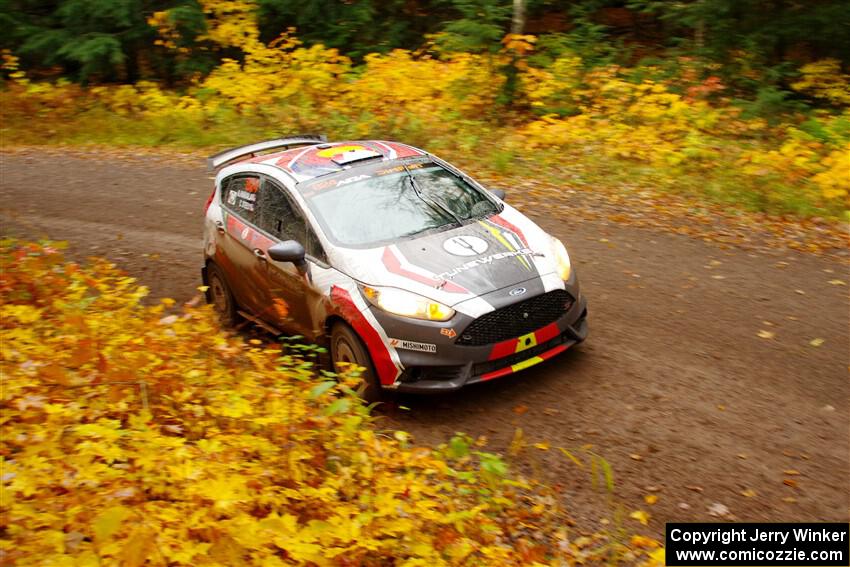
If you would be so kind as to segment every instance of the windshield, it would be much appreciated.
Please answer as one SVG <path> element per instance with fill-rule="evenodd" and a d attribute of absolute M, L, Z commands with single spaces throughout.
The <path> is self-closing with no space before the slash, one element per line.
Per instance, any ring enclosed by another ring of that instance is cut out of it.
<path fill-rule="evenodd" d="M 431 162 L 391 166 L 386 164 L 358 175 L 353 172 L 347 177 L 342 174 L 334 179 L 320 179 L 310 183 L 302 192 L 328 237 L 340 246 L 363 247 L 397 239 L 442 227 L 455 226 L 468 220 L 485 217 L 499 212 L 498 205 L 477 189 L 453 173 Z"/>

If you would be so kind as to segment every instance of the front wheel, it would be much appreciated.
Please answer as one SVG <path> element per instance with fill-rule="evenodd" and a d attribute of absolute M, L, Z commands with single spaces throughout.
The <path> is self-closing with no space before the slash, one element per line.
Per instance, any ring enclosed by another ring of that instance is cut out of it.
<path fill-rule="evenodd" d="M 360 338 L 349 326 L 342 323 L 336 323 L 331 330 L 330 349 L 334 368 L 337 373 L 343 373 L 347 364 L 353 364 L 362 368 L 360 377 L 362 381 L 357 390 L 358 395 L 367 402 L 375 402 L 381 399 L 382 389 L 374 371 L 371 358 L 365 346 Z"/>

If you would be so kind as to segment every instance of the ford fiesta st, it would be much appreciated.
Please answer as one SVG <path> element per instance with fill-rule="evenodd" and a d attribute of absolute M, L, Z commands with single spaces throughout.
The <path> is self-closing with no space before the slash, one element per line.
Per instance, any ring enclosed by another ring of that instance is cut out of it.
<path fill-rule="evenodd" d="M 487 189 L 456 168 L 425 151 L 401 143 L 382 141 L 327 142 L 320 136 L 302 136 L 262 142 L 218 153 L 207 161 L 212 171 L 217 171 L 214 190 L 206 205 L 203 276 L 208 298 L 225 322 L 232 323 L 242 315 L 269 329 L 303 335 L 307 340 L 326 345 L 335 364 L 348 363 L 363 367 L 363 397 L 375 400 L 383 389 L 410 392 L 446 391 L 511 374 L 557 355 L 585 339 L 587 308 L 565 246 L 504 201 L 504 191 Z"/>

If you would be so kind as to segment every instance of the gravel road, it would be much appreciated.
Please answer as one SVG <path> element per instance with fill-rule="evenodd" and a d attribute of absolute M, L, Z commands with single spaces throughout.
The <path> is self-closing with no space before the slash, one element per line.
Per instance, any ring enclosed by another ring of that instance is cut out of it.
<path fill-rule="evenodd" d="M 553 202 L 546 210 L 524 208 L 518 195 L 518 206 L 568 245 L 589 302 L 591 336 L 584 345 L 552 361 L 510 377 L 440 397 L 404 397 L 384 410 L 383 425 L 407 429 L 422 443 L 443 442 L 456 430 L 489 438 L 488 449 L 505 452 L 518 427 L 529 442 L 549 442 L 552 450 L 531 449 L 528 470 L 562 487 L 565 501 L 582 526 L 592 529 L 624 523 L 630 530 L 641 529 L 627 514 L 640 507 L 651 515 L 648 531 L 660 536 L 666 521 L 703 521 L 721 504 L 734 519 L 750 521 L 847 521 L 850 516 L 850 418 L 848 270 L 838 261 L 787 251 L 745 251 L 663 232 L 581 218 L 581 197 Z M 3 153 L 0 180 L 2 233 L 68 240 L 74 256 L 101 255 L 111 259 L 151 288 L 152 296 L 189 300 L 199 284 L 202 208 L 213 184 L 201 166 L 153 157 L 123 158 L 51 152 Z M 577 449 L 588 444 L 612 464 L 615 484 L 612 496 L 591 486 L 589 470 L 579 468 L 553 448 Z M 651 492 L 659 497 L 653 506 L 643 500 Z M 819 347 L 811 346 L 812 339 L 825 339 Z"/>

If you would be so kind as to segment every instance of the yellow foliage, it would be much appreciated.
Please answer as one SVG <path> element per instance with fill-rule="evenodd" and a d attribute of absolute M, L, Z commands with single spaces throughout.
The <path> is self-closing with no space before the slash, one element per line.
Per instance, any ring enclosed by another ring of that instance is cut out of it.
<path fill-rule="evenodd" d="M 264 46 L 259 40 L 259 31 L 256 24 L 256 14 L 257 6 L 252 0 L 201 0 L 200 3 L 206 16 L 207 30 L 206 34 L 199 38 L 200 41 L 209 40 L 220 46 L 238 48 L 249 54 L 263 50 Z"/>
<path fill-rule="evenodd" d="M 830 102 L 836 105 L 850 106 L 850 76 L 841 72 L 841 62 L 836 59 L 825 59 L 804 65 L 800 70 L 801 75 L 800 80 L 791 85 L 793 89 Z"/>
<path fill-rule="evenodd" d="M 159 37 L 155 41 L 155 45 L 163 46 L 169 49 L 177 49 L 176 43 L 179 38 L 179 33 L 172 22 L 168 11 L 156 11 L 147 19 L 147 23 L 152 27 L 156 29 Z"/>
<path fill-rule="evenodd" d="M 655 545 L 642 540 L 626 546 L 600 533 L 580 545 L 562 527 L 569 524 L 551 491 L 505 472 L 498 456 L 472 451 L 468 437 L 434 449 L 414 445 L 406 433 L 377 434 L 366 409 L 341 384 L 321 381 L 297 361 L 281 359 L 275 349 L 254 347 L 220 332 L 209 309 L 188 307 L 165 314 L 173 302 L 142 305 L 146 290 L 102 260 L 86 268 L 69 262 L 53 247 L 7 240 L 0 242 L 0 326 L 3 418 L 0 422 L 2 491 L 0 558 L 12 565 L 369 565 L 399 563 L 414 565 L 470 565 L 609 563 L 646 558 Z"/>
<path fill-rule="evenodd" d="M 796 127 L 786 127 L 786 138 L 778 149 L 749 151 L 743 154 L 741 163 L 743 172 L 753 176 L 763 176 L 771 174 L 781 177 L 791 183 L 806 183 L 814 187 L 824 199 L 840 202 L 850 207 L 850 140 L 837 133 L 833 133 L 831 143 L 817 139 Z M 850 121 L 850 111 L 846 111 L 843 115 L 832 117 L 823 121 L 825 131 L 832 131 L 833 124 Z"/>
<path fill-rule="evenodd" d="M 491 140 L 500 153 L 546 166 L 550 159 L 597 157 L 650 165 L 667 178 L 684 175 L 722 174 L 727 180 L 737 176 L 755 193 L 765 193 L 764 182 L 780 183 L 788 194 L 802 195 L 805 202 L 834 211 L 848 204 L 847 146 L 848 112 L 818 118 L 831 134 L 813 139 L 795 123 L 772 127 L 762 118 L 743 119 L 739 108 L 711 98 L 725 88 L 718 76 L 702 80 L 689 62 L 683 59 L 681 77 L 667 80 L 635 80 L 629 70 L 612 65 L 589 69 L 578 55 L 565 53 L 544 67 L 531 63 L 536 38 L 526 35 L 507 35 L 499 54 L 441 53 L 433 45 L 421 51 L 397 50 L 366 55 L 360 67 L 334 49 L 318 45 L 304 47 L 291 28 L 268 45 L 260 41 L 256 21 L 256 4 L 249 0 L 203 0 L 208 30 L 202 41 L 222 49 L 241 51 L 242 59 L 226 59 L 206 77 L 198 77 L 181 93 L 165 90 L 155 83 L 142 81 L 135 85 L 97 86 L 84 90 L 67 83 L 32 82 L 18 70 L 17 59 L 6 51 L 2 65 L 11 82 L 1 101 L 6 116 L 40 116 L 56 122 L 102 108 L 129 119 L 195 126 L 198 130 L 227 129 L 227 118 L 237 115 L 274 132 L 317 131 L 346 138 L 389 137 L 439 150 L 444 145 L 463 152 L 476 151 L 482 138 Z M 806 64 L 793 88 L 837 105 L 850 104 L 850 79 L 833 59 Z M 150 18 L 166 48 L 176 49 L 177 35 L 166 12 L 155 12 Z M 504 91 L 511 85 L 514 107 L 502 106 Z M 516 84 L 507 84 L 506 68 L 516 70 Z M 649 66 L 645 75 L 662 75 Z"/>
<path fill-rule="evenodd" d="M 828 199 L 846 199 L 850 193 L 850 142 L 842 149 L 832 151 L 829 155 L 823 158 L 819 162 L 823 169 L 812 177 L 812 181 L 821 188 L 824 196 Z"/>

